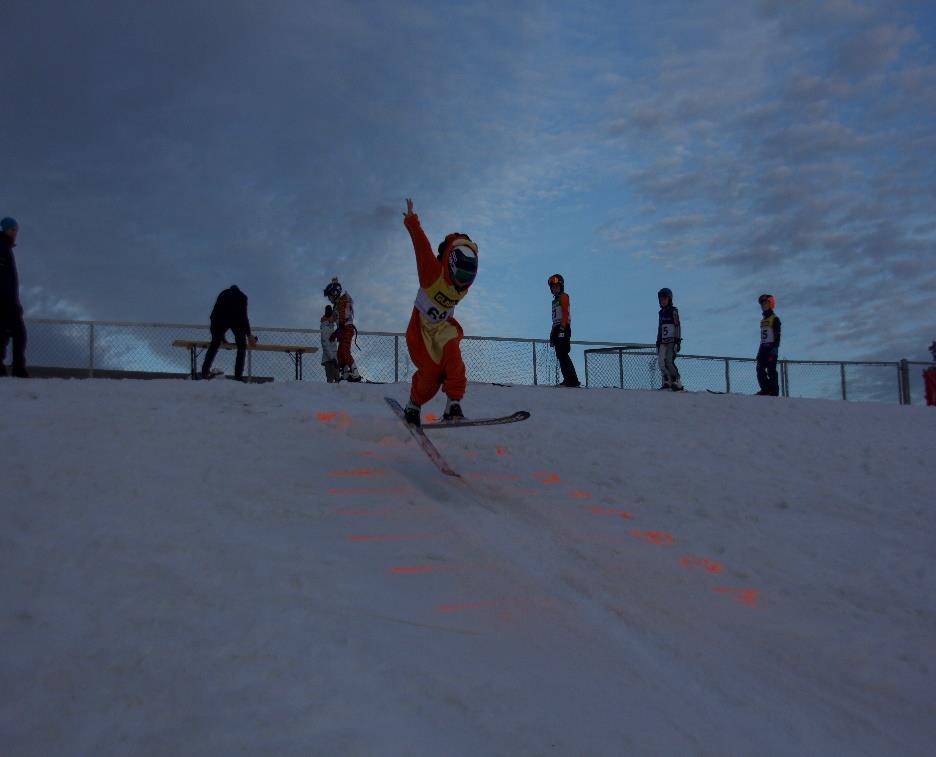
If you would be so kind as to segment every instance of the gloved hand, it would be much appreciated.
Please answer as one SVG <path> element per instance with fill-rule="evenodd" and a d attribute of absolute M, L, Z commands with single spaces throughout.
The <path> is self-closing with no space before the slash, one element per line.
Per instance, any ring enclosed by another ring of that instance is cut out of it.
<path fill-rule="evenodd" d="M 343 328 L 339 327 L 330 335 L 329 340 L 330 342 L 334 342 L 338 340 L 340 334 L 342 329 Z"/>
<path fill-rule="evenodd" d="M 561 340 L 566 339 L 566 333 L 565 329 L 560 326 L 556 331 L 556 339 Z"/>

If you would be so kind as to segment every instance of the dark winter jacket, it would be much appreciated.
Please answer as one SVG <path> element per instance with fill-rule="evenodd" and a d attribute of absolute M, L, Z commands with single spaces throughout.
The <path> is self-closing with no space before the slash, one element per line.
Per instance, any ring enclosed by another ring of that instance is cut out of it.
<path fill-rule="evenodd" d="M 761 340 L 759 352 L 766 352 L 770 351 L 774 354 L 778 353 L 781 337 L 781 322 L 772 309 L 763 312 L 760 324 Z"/>
<path fill-rule="evenodd" d="M 681 342 L 681 326 L 677 307 L 669 304 L 659 310 L 658 330 L 656 340 L 656 346 L 658 347 L 662 344 L 672 344 Z"/>
<path fill-rule="evenodd" d="M 5 234 L 0 234 L 0 316 L 17 317 L 23 313 L 19 297 L 19 284 L 15 258 L 13 254 L 14 240 Z"/>
<path fill-rule="evenodd" d="M 248 298 L 237 286 L 233 285 L 219 294 L 210 317 L 212 326 L 216 328 L 246 329 L 247 334 L 251 335 L 251 329 L 248 317 Z"/>

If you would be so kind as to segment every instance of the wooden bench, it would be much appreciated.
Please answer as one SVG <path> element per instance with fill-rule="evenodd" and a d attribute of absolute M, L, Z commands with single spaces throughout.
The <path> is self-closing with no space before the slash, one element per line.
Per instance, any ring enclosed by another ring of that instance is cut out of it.
<path fill-rule="evenodd" d="M 296 380 L 302 380 L 303 375 L 302 366 L 302 355 L 318 352 L 320 348 L 303 345 L 285 345 L 256 343 L 252 345 L 248 343 L 247 347 L 248 355 L 248 377 L 251 376 L 249 354 L 254 351 L 267 352 L 280 352 L 288 354 L 294 363 Z M 172 346 L 190 349 L 190 365 L 192 378 L 196 378 L 198 374 L 197 359 L 199 350 L 204 350 L 208 348 L 211 340 L 186 340 L 178 339 L 173 341 Z M 237 344 L 224 341 L 220 345 L 220 349 L 232 350 L 237 349 Z"/>

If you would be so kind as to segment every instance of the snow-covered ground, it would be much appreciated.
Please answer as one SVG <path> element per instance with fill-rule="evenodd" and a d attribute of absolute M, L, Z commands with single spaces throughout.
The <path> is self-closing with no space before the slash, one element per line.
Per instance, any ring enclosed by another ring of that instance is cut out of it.
<path fill-rule="evenodd" d="M 241 385 L 234 382 L 0 380 L 2 513 L 0 533 L 0 752 L 4 755 L 611 755 L 932 754 L 936 722 L 936 416 L 931 408 L 751 397 L 471 385 L 465 407 L 475 417 L 528 408 L 531 420 L 505 427 L 434 431 L 436 444 L 464 479 L 440 476 L 382 400 L 384 394 L 406 397 L 406 386 L 296 384 Z"/>

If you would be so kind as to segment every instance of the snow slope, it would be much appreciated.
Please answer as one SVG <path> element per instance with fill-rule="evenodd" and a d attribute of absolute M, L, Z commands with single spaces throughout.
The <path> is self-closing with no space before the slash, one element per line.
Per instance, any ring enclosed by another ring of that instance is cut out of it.
<path fill-rule="evenodd" d="M 471 385 L 465 407 L 475 417 L 528 408 L 531 420 L 505 427 L 435 431 L 433 439 L 465 480 L 446 479 L 433 468 L 383 402 L 386 393 L 405 399 L 406 386 L 297 384 L 240 385 L 233 382 L 0 380 L 3 501 L 0 535 L 0 752 L 5 755 L 315 755 L 930 754 L 936 730 L 935 414 L 930 408 L 752 397 Z"/>

